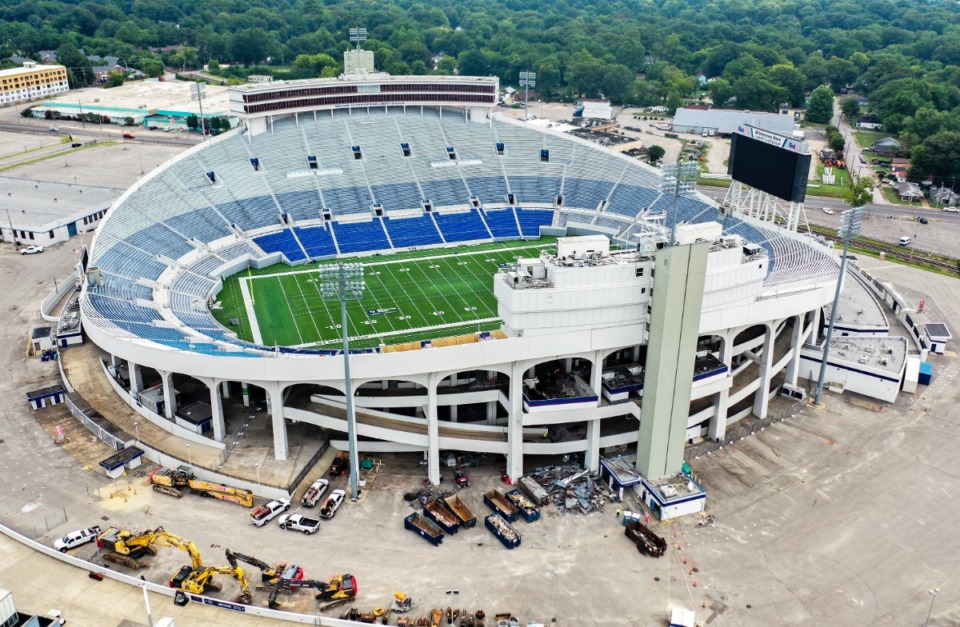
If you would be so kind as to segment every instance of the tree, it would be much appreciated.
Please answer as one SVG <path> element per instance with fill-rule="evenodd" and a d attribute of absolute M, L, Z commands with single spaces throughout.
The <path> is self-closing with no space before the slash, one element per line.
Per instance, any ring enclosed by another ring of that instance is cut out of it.
<path fill-rule="evenodd" d="M 233 59 L 247 66 L 261 62 L 273 53 L 275 48 L 275 42 L 273 35 L 261 28 L 246 28 L 234 34 L 230 42 L 230 52 Z"/>
<path fill-rule="evenodd" d="M 732 87 L 737 100 L 737 108 L 764 111 L 773 111 L 778 110 L 780 104 L 788 99 L 789 95 L 787 90 L 775 84 L 766 78 L 763 73 L 758 71 L 736 81 Z"/>
<path fill-rule="evenodd" d="M 844 199 L 853 207 L 861 207 L 872 201 L 874 185 L 871 178 L 870 177 L 860 178 L 853 182 L 850 188 L 845 194 Z"/>
<path fill-rule="evenodd" d="M 665 154 L 665 149 L 658 145 L 650 145 L 647 150 L 648 155 L 648 159 L 651 164 L 656 164 L 659 160 L 663 158 Z"/>
<path fill-rule="evenodd" d="M 791 65 L 779 64 L 768 68 L 767 75 L 772 82 L 785 90 L 787 94 L 787 99 L 792 107 L 801 107 L 804 105 L 806 92 L 805 85 L 806 80 L 802 73 Z"/>
<path fill-rule="evenodd" d="M 127 116 L 128 117 L 124 117 L 124 122 L 122 123 L 126 126 L 134 126 L 135 122 L 133 117 Z"/>
<path fill-rule="evenodd" d="M 843 135 L 838 131 L 834 131 L 829 134 L 828 138 L 828 142 L 831 148 L 835 151 L 842 151 L 845 145 L 845 141 Z"/>
<path fill-rule="evenodd" d="M 860 114 L 860 107 L 857 97 L 847 97 L 840 100 L 840 108 L 844 116 L 850 123 L 855 123 Z"/>
<path fill-rule="evenodd" d="M 675 92 L 671 92 L 667 99 L 666 105 L 668 109 L 668 114 L 672 116 L 675 115 L 677 109 L 683 107 L 683 102 L 679 95 Z"/>
<path fill-rule="evenodd" d="M 919 177 L 932 176 L 938 179 L 955 178 L 960 171 L 960 132 L 947 131 L 939 133 L 925 139 L 922 144 L 913 148 L 911 152 L 911 162 L 910 175 Z"/>
<path fill-rule="evenodd" d="M 92 63 L 73 43 L 65 43 L 57 49 L 57 62 L 66 67 L 70 78 L 70 85 L 74 88 L 92 85 L 96 79 L 92 69 Z"/>
<path fill-rule="evenodd" d="M 734 91 L 730 82 L 722 78 L 717 78 L 709 83 L 709 89 L 713 103 L 715 107 L 723 107 L 734 95 Z"/>
<path fill-rule="evenodd" d="M 815 89 L 811 95 L 809 105 L 806 114 L 806 119 L 811 122 L 818 123 L 828 123 L 831 119 L 833 115 L 833 92 L 829 86 L 825 85 L 821 85 Z"/>
<path fill-rule="evenodd" d="M 604 73 L 602 83 L 602 89 L 605 96 L 610 99 L 613 104 L 624 104 L 628 102 L 632 94 L 632 85 L 634 81 L 634 72 L 628 67 L 624 65 L 614 64 L 607 67 Z"/>
<path fill-rule="evenodd" d="M 199 126 L 199 120 L 198 115 L 192 114 L 186 118 L 186 123 L 188 130 L 197 130 Z"/>
<path fill-rule="evenodd" d="M 110 88 L 122 86 L 124 84 L 126 76 L 123 72 L 117 71 L 109 71 L 108 74 L 108 81 L 107 79 L 106 87 Z"/>

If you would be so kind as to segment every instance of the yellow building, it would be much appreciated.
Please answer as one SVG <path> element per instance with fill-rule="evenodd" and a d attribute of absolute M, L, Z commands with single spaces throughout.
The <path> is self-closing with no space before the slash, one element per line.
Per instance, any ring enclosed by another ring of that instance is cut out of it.
<path fill-rule="evenodd" d="M 41 97 L 45 97 L 69 90 L 66 68 L 60 65 L 39 65 L 33 62 L 26 62 L 23 67 L 4 70 L 0 70 L 0 105 L 23 101 Z"/>

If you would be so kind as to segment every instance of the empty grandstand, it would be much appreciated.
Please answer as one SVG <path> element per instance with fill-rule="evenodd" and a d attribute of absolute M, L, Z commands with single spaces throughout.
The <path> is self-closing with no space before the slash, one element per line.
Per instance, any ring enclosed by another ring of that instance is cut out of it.
<path fill-rule="evenodd" d="M 446 77 L 435 83 L 377 75 L 238 88 L 231 96 L 244 127 L 189 150 L 144 178 L 118 200 L 98 231 L 87 268 L 81 308 L 89 337 L 131 372 L 155 371 L 167 391 L 166 418 L 175 411 L 174 377 L 196 380 L 214 411 L 214 438 L 223 439 L 227 430 L 218 398 L 232 385 L 254 386 L 270 402 L 276 457 L 286 458 L 289 420 L 345 433 L 345 421 L 335 417 L 347 394 L 374 420 L 357 426 L 362 445 L 427 452 L 431 479 L 438 478 L 440 448 L 505 454 L 510 476 L 522 475 L 524 455 L 583 452 L 588 466 L 596 469 L 601 448 L 637 443 L 657 249 L 673 244 L 668 235 L 679 226 L 710 225 L 710 250 L 697 356 L 701 366 L 693 385 L 686 437 L 722 437 L 727 424 L 752 414 L 763 418 L 778 385 L 797 381 L 800 346 L 817 341 L 820 307 L 830 300 L 838 267 L 831 251 L 806 236 L 722 210 L 705 196 L 663 194 L 658 170 L 582 140 L 497 117 L 483 97 L 496 80 Z M 367 299 L 350 306 L 350 331 L 361 353 L 351 360 L 355 388 L 344 390 L 337 318 L 320 296 L 316 267 L 340 259 L 360 260 L 368 273 Z M 560 256 L 555 236 L 601 234 L 613 247 Z M 560 444 L 528 439 L 545 425 L 563 425 L 570 438 Z M 351 101 L 324 101 L 337 79 L 358 95 Z M 629 391 L 611 384 L 621 372 L 635 373 Z M 292 388 L 306 390 L 295 405 L 286 402 Z M 141 375 L 135 374 L 128 384 L 136 395 Z M 576 272 L 582 273 L 581 288 L 569 287 Z"/>

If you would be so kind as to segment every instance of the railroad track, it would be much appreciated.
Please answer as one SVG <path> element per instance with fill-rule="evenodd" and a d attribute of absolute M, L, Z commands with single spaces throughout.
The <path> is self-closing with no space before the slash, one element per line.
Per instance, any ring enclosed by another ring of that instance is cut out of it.
<path fill-rule="evenodd" d="M 944 259 L 944 256 L 930 252 L 867 240 L 860 238 L 854 238 L 850 243 L 852 247 L 879 253 L 885 253 L 885 257 L 910 263 L 921 263 L 960 277 L 960 259 Z M 810 225 L 810 231 L 834 242 L 840 241 L 835 230 L 815 225 Z"/>

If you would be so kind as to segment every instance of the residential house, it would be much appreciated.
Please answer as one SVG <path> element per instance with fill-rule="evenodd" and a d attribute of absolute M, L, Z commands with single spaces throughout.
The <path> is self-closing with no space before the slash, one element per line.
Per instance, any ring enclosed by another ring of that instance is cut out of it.
<path fill-rule="evenodd" d="M 882 127 L 882 122 L 878 117 L 871 115 L 865 115 L 858 118 L 856 122 L 856 128 L 866 130 L 880 130 Z"/>
<path fill-rule="evenodd" d="M 949 188 L 943 186 L 931 188 L 930 198 L 930 202 L 941 206 L 954 206 L 960 202 L 960 194 Z"/>
<path fill-rule="evenodd" d="M 914 183 L 906 181 L 901 181 L 896 183 L 892 186 L 896 191 L 898 195 L 902 200 L 909 201 L 921 201 L 924 197 L 923 192 L 919 186 Z"/>
<path fill-rule="evenodd" d="M 872 151 L 879 156 L 891 156 L 903 150 L 900 142 L 894 138 L 890 137 L 886 137 L 878 140 L 872 145 Z"/>

